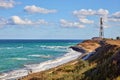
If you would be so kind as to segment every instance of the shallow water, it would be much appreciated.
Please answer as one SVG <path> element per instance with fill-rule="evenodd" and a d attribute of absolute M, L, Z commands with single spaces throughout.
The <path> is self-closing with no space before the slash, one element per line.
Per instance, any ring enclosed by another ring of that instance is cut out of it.
<path fill-rule="evenodd" d="M 0 43 L 0 72 L 2 73 L 6 73 L 8 73 L 7 74 L 7 78 L 17 77 L 20 75 L 23 76 L 28 74 L 28 69 L 30 69 L 34 72 L 45 70 L 56 66 L 67 62 L 71 60 L 76 58 L 81 53 L 75 54 L 77 53 L 68 48 L 82 41 L 80 40 L 1 40 Z M 6 76 L 6 74 L 3 76 L 2 74 L 1 78 L 2 77 Z M 34 68 L 35 67 L 37 68 Z M 10 71 L 11 70 L 13 71 Z"/>

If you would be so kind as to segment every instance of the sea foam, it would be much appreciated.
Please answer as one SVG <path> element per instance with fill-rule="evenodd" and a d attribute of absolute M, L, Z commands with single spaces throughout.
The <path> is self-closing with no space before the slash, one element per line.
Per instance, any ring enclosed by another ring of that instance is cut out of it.
<path fill-rule="evenodd" d="M 12 58 L 10 59 L 17 60 L 29 60 L 26 58 L 21 58 L 17 57 L 19 58 Z"/>
<path fill-rule="evenodd" d="M 7 73 L 3 73 L 7 75 L 3 76 L 2 77 L 1 75 L 0 80 L 5 80 L 3 79 L 8 80 L 13 80 L 24 76 L 28 75 L 29 71 L 32 71 L 32 73 L 38 72 L 50 69 L 51 68 L 53 68 L 68 62 L 78 58 L 81 54 L 80 52 L 77 52 L 71 49 L 68 50 L 70 51 L 63 56 L 55 59 L 56 60 L 51 60 L 43 62 L 38 64 L 25 65 L 24 64 L 25 68 L 17 70 L 11 71 Z"/>
<path fill-rule="evenodd" d="M 41 45 L 40 48 L 49 49 L 66 49 L 70 46 L 51 46 Z"/>
<path fill-rule="evenodd" d="M 48 55 L 44 55 L 36 54 L 32 54 L 34 55 L 29 55 L 27 56 L 34 57 L 45 58 L 50 58 L 52 56 Z"/>

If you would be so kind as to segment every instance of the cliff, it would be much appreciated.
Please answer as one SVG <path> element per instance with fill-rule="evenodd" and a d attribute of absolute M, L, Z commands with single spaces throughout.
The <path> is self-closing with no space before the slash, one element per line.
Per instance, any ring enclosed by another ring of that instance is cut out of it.
<path fill-rule="evenodd" d="M 83 60 L 79 58 L 78 59 L 65 64 L 49 70 L 37 73 L 31 74 L 27 76 L 20 80 L 120 80 L 120 40 L 106 40 L 103 42 L 98 42 L 90 40 L 86 40 L 88 41 L 84 41 L 81 43 L 76 45 L 75 47 L 80 48 L 79 52 L 81 49 L 85 50 L 87 52 L 95 51 L 95 54 L 91 56 L 86 60 Z"/>
<path fill-rule="evenodd" d="M 93 51 L 97 48 L 101 46 L 100 45 L 98 41 L 88 40 L 87 40 L 83 41 L 83 42 L 78 44 L 74 46 L 69 47 L 72 48 L 74 50 L 84 53 L 88 53 Z"/>
<path fill-rule="evenodd" d="M 105 40 L 106 44 L 101 46 L 102 47 L 100 47 L 96 49 L 96 53 L 88 59 L 89 65 L 91 66 L 95 66 L 85 72 L 84 73 L 85 77 L 80 80 L 120 80 L 120 40 L 106 40 L 106 42 Z"/>

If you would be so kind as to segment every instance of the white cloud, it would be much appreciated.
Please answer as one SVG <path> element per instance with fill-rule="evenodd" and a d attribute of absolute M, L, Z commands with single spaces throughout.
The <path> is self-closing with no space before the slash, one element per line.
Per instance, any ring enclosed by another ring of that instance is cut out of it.
<path fill-rule="evenodd" d="M 110 18 L 107 20 L 114 22 L 120 22 L 120 19 L 114 18 Z"/>
<path fill-rule="evenodd" d="M 107 16 L 109 13 L 109 11 L 105 9 L 94 10 L 90 9 L 86 10 L 87 9 L 80 9 L 82 10 L 77 10 L 73 11 L 73 15 L 74 15 L 80 18 L 84 18 L 88 16 L 92 16 L 96 15 L 101 16 Z"/>
<path fill-rule="evenodd" d="M 35 24 L 46 24 L 44 25 L 50 24 L 48 22 L 43 19 L 39 19 L 36 23 L 35 21 Z"/>
<path fill-rule="evenodd" d="M 80 9 L 82 10 L 77 10 L 73 11 L 73 14 L 78 17 L 81 17 L 93 15 L 97 12 L 91 9 L 85 10 L 87 9 Z"/>
<path fill-rule="evenodd" d="M 80 23 L 87 24 L 93 24 L 95 22 L 93 20 L 89 20 L 85 18 L 81 18 L 79 19 Z"/>
<path fill-rule="evenodd" d="M 112 15 L 112 16 L 116 18 L 120 18 L 120 11 L 117 12 Z"/>
<path fill-rule="evenodd" d="M 0 25 L 3 25 L 7 23 L 7 22 L 4 18 L 0 17 Z"/>
<path fill-rule="evenodd" d="M 18 16 L 13 16 L 9 19 L 0 18 L 0 26 L 7 25 L 46 25 L 51 24 L 49 23 L 43 19 L 41 19 L 34 21 L 27 19 L 23 19 Z"/>
<path fill-rule="evenodd" d="M 109 18 L 108 16 L 108 20 L 114 22 L 120 22 L 120 11 L 113 13 Z"/>
<path fill-rule="evenodd" d="M 14 0 L 0 0 L 0 8 L 10 8 L 14 7 L 15 3 L 16 4 Z"/>
<path fill-rule="evenodd" d="M 72 22 L 62 19 L 60 21 L 61 26 L 66 27 L 74 27 L 83 28 L 85 26 L 83 25 L 78 22 Z"/>
<path fill-rule="evenodd" d="M 104 9 L 98 9 L 100 10 L 96 11 L 96 14 L 100 16 L 108 16 L 109 12 L 108 10 Z"/>
<path fill-rule="evenodd" d="M 76 16 L 80 23 L 82 23 L 83 25 L 86 25 L 86 24 L 94 24 L 94 20 L 90 20 L 88 19 L 89 17 L 96 17 L 96 16 L 102 17 L 103 18 L 104 22 L 108 22 L 109 11 L 105 9 L 98 9 L 98 10 L 93 10 L 93 9 L 81 9 L 81 10 L 75 10 L 75 11 L 73 11 L 73 15 Z M 105 27 L 108 27 L 105 25 Z M 106 23 L 105 23 L 106 24 Z"/>
<path fill-rule="evenodd" d="M 9 18 L 9 23 L 11 24 L 20 25 L 29 24 L 33 24 L 31 20 L 26 19 L 22 19 L 18 16 L 12 16 L 10 20 Z"/>
<path fill-rule="evenodd" d="M 43 14 L 54 13 L 58 11 L 54 9 L 52 10 L 47 9 L 43 8 L 33 5 L 31 6 L 27 6 L 23 9 L 27 12 L 30 13 L 41 13 Z"/>
<path fill-rule="evenodd" d="M 9 24 L 18 25 L 47 25 L 49 23 L 45 21 L 46 20 L 40 19 L 36 21 L 32 21 L 28 19 L 22 19 L 18 16 L 12 16 L 10 20 L 9 18 Z"/>

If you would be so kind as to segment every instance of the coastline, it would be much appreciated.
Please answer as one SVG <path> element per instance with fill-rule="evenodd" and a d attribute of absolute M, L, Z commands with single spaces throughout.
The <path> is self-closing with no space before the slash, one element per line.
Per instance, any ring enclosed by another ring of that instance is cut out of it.
<path fill-rule="evenodd" d="M 46 72 L 50 73 L 49 72 L 55 71 L 54 70 L 59 68 L 63 66 L 68 64 L 72 64 L 72 65 L 78 62 L 78 59 L 81 59 L 88 56 L 87 55 L 89 56 L 90 53 L 94 51 L 94 50 L 100 46 L 101 45 L 95 45 L 99 43 L 97 42 L 93 43 L 93 40 L 91 43 L 91 40 L 87 40 L 83 41 L 83 42 L 78 44 L 74 46 L 70 46 L 69 48 L 70 48 L 76 52 L 75 54 L 76 56 L 76 53 L 82 53 L 76 57 L 71 59 L 72 60 L 68 60 L 68 61 L 58 65 L 50 68 L 48 69 L 42 70 L 44 71 L 40 71 L 33 73 L 29 74 L 27 77 L 38 73 L 42 74 L 42 73 Z M 93 50 L 90 49 L 90 51 L 87 47 L 88 47 L 89 44 L 89 47 L 93 46 L 95 47 L 91 49 Z M 23 79 L 27 76 L 19 78 L 22 80 L 22 79 L 25 80 Z M 83 45 L 88 45 L 85 47 L 85 46 L 83 48 Z M 63 61 L 64 61 L 64 60 L 63 59 Z"/>
<path fill-rule="evenodd" d="M 99 69 L 104 71 L 104 68 L 108 67 L 108 69 L 109 69 L 108 63 L 110 64 L 114 71 L 114 67 L 118 65 L 115 64 L 118 64 L 119 60 L 118 56 L 120 56 L 120 44 L 117 43 L 120 43 L 120 40 L 116 41 L 117 40 L 107 40 L 106 39 L 105 44 L 100 44 L 102 43 L 91 40 L 85 40 L 87 41 L 83 41 L 83 42 L 76 45 L 75 46 L 79 46 L 79 48 L 83 48 L 82 49 L 86 51 L 88 53 L 82 53 L 76 56 L 73 55 L 76 55 L 76 50 L 75 53 L 71 55 L 72 59 L 67 58 L 65 57 L 69 55 L 67 53 L 66 56 L 63 56 L 67 59 L 66 63 L 65 60 L 63 60 L 61 61 L 65 63 L 60 64 L 53 67 L 53 66 L 47 69 L 46 68 L 43 70 L 39 71 L 38 67 L 37 70 L 36 68 L 37 72 L 30 73 L 29 75 L 23 76 L 16 78 L 19 80 L 49 80 L 53 79 L 55 80 L 59 79 L 66 80 L 66 79 L 71 80 L 84 80 L 88 77 L 86 77 L 87 75 L 90 80 L 91 80 L 94 78 L 95 79 L 94 80 L 98 80 L 99 79 L 97 77 L 97 79 L 95 78 L 93 77 L 95 77 L 98 75 L 94 76 L 91 75 L 95 72 L 94 69 Z M 107 59 L 106 57 L 106 53 L 109 56 L 108 59 L 107 64 L 106 61 L 103 60 L 105 59 Z M 106 77 L 102 75 L 104 74 L 100 74 L 101 76 L 102 77 L 98 77 L 101 79 L 104 77 Z M 110 74 L 108 74 L 110 70 L 109 70 L 108 70 L 106 75 L 106 76 Z M 104 61 L 101 64 L 99 64 L 102 60 Z M 106 65 L 105 67 L 101 67 L 99 66 L 104 66 L 102 65 Z M 80 51 L 78 51 L 79 54 L 81 51 L 81 49 L 80 50 Z M 37 67 L 33 66 L 31 67 L 35 68 Z M 85 77 L 81 77 L 81 76 L 85 75 Z M 65 75 L 67 76 L 69 77 L 65 77 Z M 110 54 L 113 53 L 114 55 Z M 90 71 L 93 70 L 93 72 Z M 112 75 L 117 75 L 115 74 L 114 74 Z M 119 66 L 118 69 L 119 71 Z M 90 74 L 88 75 L 85 74 Z M 73 47 L 74 47 L 74 46 L 71 46 Z M 58 62 L 56 63 L 58 64 Z M 49 66 L 48 64 L 47 66 Z M 110 56 L 111 55 L 113 56 Z"/>
<path fill-rule="evenodd" d="M 120 40 L 105 40 L 105 44 L 101 44 L 101 42 L 97 42 L 92 40 L 90 41 L 91 40 L 87 41 L 86 41 L 79 44 L 77 46 L 79 45 L 80 47 L 83 46 L 82 48 L 84 48 L 86 47 L 86 50 L 91 52 L 93 50 L 94 53 L 88 53 L 88 55 L 84 56 L 85 60 L 82 60 L 83 57 L 79 57 L 76 59 L 69 62 L 56 67 L 51 69 L 40 72 L 34 73 L 24 77 L 18 80 L 107 80 L 105 79 L 112 80 L 120 80 L 120 72 L 119 74 L 120 66 L 120 58 L 119 60 L 120 52 Z M 99 76 L 98 74 L 99 71 Z M 86 44 L 87 46 L 85 46 Z M 83 44 L 84 42 L 84 45 Z M 97 44 L 99 45 L 96 45 Z M 106 74 L 103 74 L 104 73 Z"/>
<path fill-rule="evenodd" d="M 83 54 L 79 52 L 77 52 L 71 49 L 72 50 L 61 57 L 54 59 L 56 60 L 51 60 L 43 62 L 39 64 L 36 64 L 24 65 L 26 67 L 18 70 L 13 70 L 7 73 L 5 73 L 1 74 L 0 79 L 2 80 L 6 79 L 4 80 L 12 80 L 16 79 L 14 80 L 21 78 L 25 77 L 23 76 L 28 76 L 28 75 L 40 72 L 44 71 L 57 67 L 61 65 L 63 65 L 72 61 L 76 59 L 81 55 Z"/>

